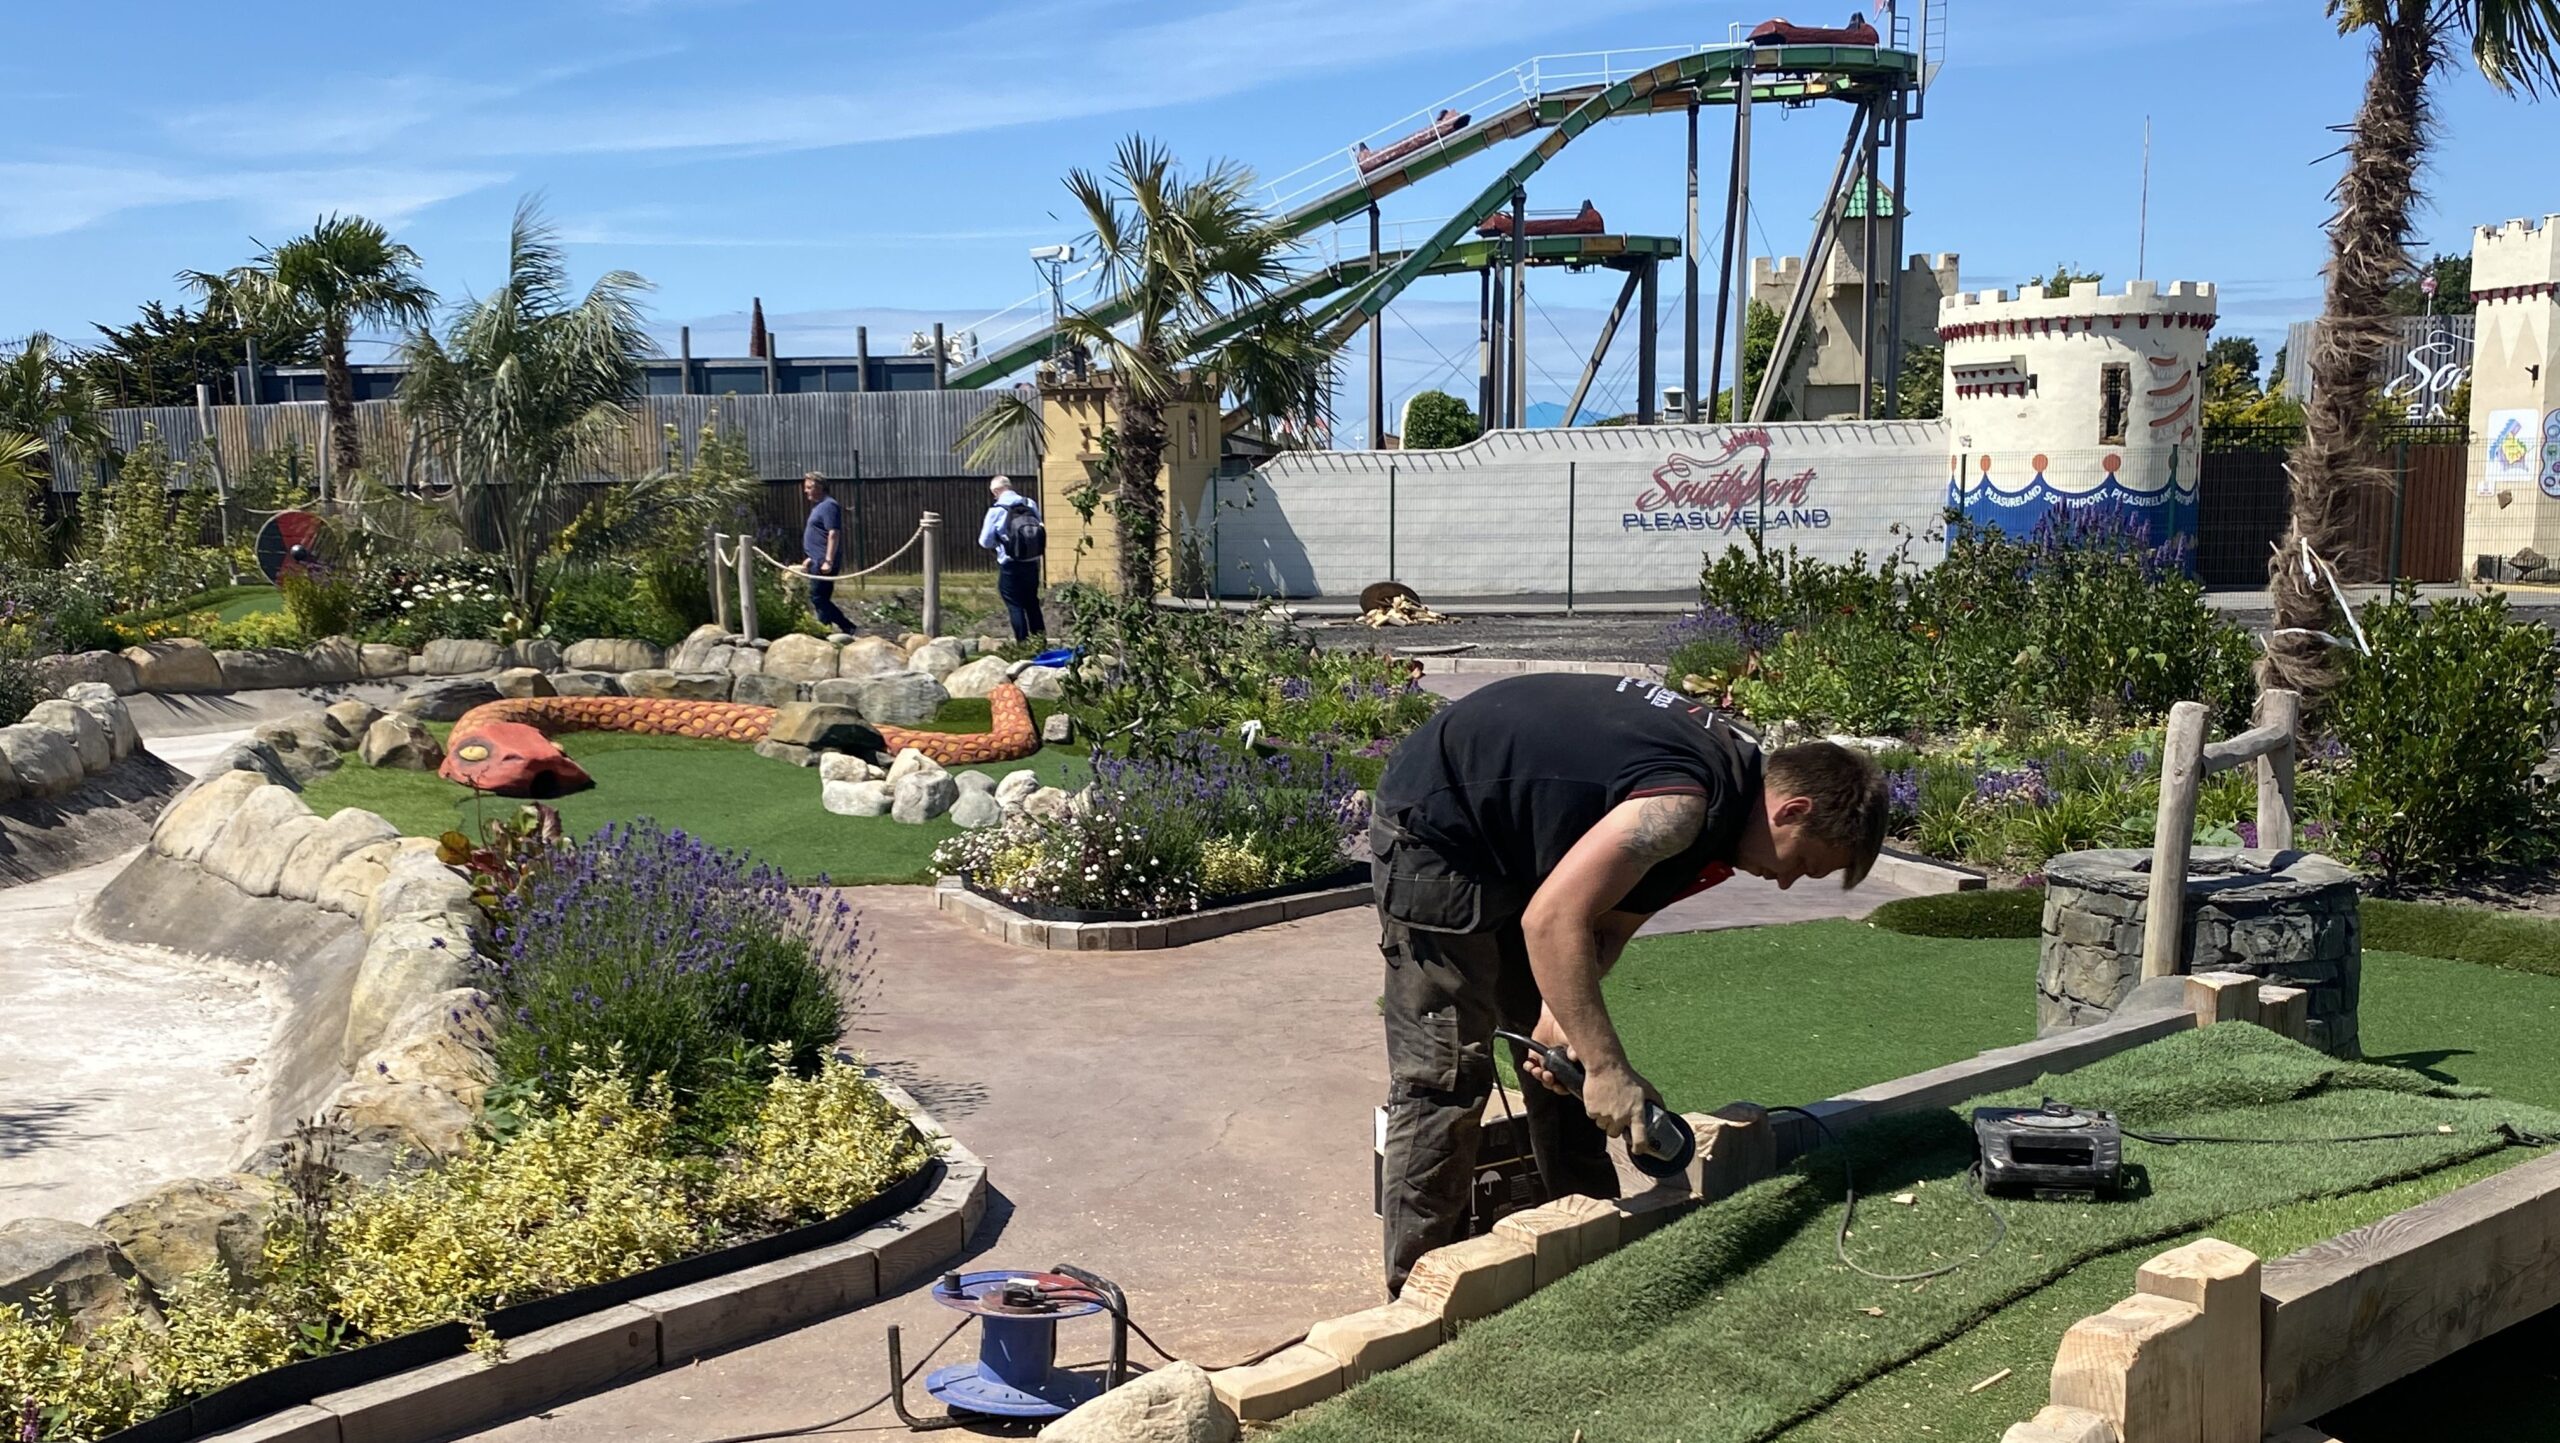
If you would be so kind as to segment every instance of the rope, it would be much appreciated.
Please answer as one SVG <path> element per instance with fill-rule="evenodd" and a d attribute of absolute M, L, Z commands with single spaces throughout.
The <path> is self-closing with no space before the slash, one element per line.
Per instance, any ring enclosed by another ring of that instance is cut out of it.
<path fill-rule="evenodd" d="M 807 580 L 823 580 L 834 581 L 862 577 L 881 570 L 897 561 L 916 545 L 924 533 L 924 528 L 920 523 L 916 530 L 898 550 L 880 563 L 860 571 L 830 575 L 813 575 L 803 566 L 796 566 L 785 563 L 765 552 L 759 547 L 753 547 L 755 555 L 783 574 Z"/>

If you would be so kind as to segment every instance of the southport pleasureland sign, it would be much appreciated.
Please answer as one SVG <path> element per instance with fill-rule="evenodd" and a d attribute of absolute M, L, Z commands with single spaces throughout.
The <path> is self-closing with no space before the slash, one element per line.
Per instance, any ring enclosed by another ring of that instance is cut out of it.
<path fill-rule="evenodd" d="M 1622 513 L 1621 526 L 1625 532 L 1726 531 L 1830 527 L 1833 518 L 1827 508 L 1810 504 L 1817 467 L 1782 472 L 1772 463 L 1770 433 L 1760 428 L 1731 431 L 1719 453 L 1703 458 L 1676 451 L 1650 472 L 1649 483 L 1634 497 L 1633 508 Z"/>

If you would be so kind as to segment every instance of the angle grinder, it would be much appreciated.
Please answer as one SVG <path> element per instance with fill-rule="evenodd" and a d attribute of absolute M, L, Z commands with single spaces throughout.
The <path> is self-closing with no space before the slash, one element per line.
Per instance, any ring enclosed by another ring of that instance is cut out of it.
<path fill-rule="evenodd" d="M 1684 1119 L 1652 1098 L 1647 1098 L 1641 1120 L 1647 1146 L 1639 1150 L 1630 1138 L 1628 1151 L 1634 1166 L 1648 1177 L 1665 1178 L 1682 1174 L 1696 1150 L 1694 1132 Z M 1547 1047 L 1520 1033 L 1497 1030 L 1496 1036 L 1518 1044 L 1539 1055 L 1547 1072 L 1576 1096 L 1580 1095 L 1586 1074 L 1580 1064 L 1568 1056 L 1563 1047 Z"/>

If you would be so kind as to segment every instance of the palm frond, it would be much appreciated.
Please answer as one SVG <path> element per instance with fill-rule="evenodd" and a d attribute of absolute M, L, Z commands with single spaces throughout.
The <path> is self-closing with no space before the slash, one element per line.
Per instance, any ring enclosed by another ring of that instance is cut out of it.
<path fill-rule="evenodd" d="M 993 402 L 964 425 L 952 448 L 974 464 L 983 464 L 1002 450 L 1028 439 L 1035 450 L 1045 450 L 1045 425 L 1038 401 L 1009 390 L 997 393 Z"/>

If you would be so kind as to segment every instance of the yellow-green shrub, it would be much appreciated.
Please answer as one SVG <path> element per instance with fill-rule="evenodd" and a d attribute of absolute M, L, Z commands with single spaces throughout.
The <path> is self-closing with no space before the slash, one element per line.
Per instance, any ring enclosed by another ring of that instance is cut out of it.
<path fill-rule="evenodd" d="M 1262 852 L 1253 837 L 1220 836 L 1204 842 L 1201 849 L 1201 883 L 1203 894 L 1210 896 L 1225 896 L 1258 890 L 1274 885 L 1277 869 L 1273 861 Z"/>
<path fill-rule="evenodd" d="M 841 1213 L 872 1198 L 924 1165 L 932 1150 L 857 1067 L 829 1057 L 812 1077 L 798 1078 L 781 1065 L 767 1088 L 756 1117 L 733 1135 L 734 1156 L 721 1168 L 710 1203 L 715 1216 L 743 1227 L 780 1226 Z M 789 1061 L 778 1048 L 777 1065 Z"/>

